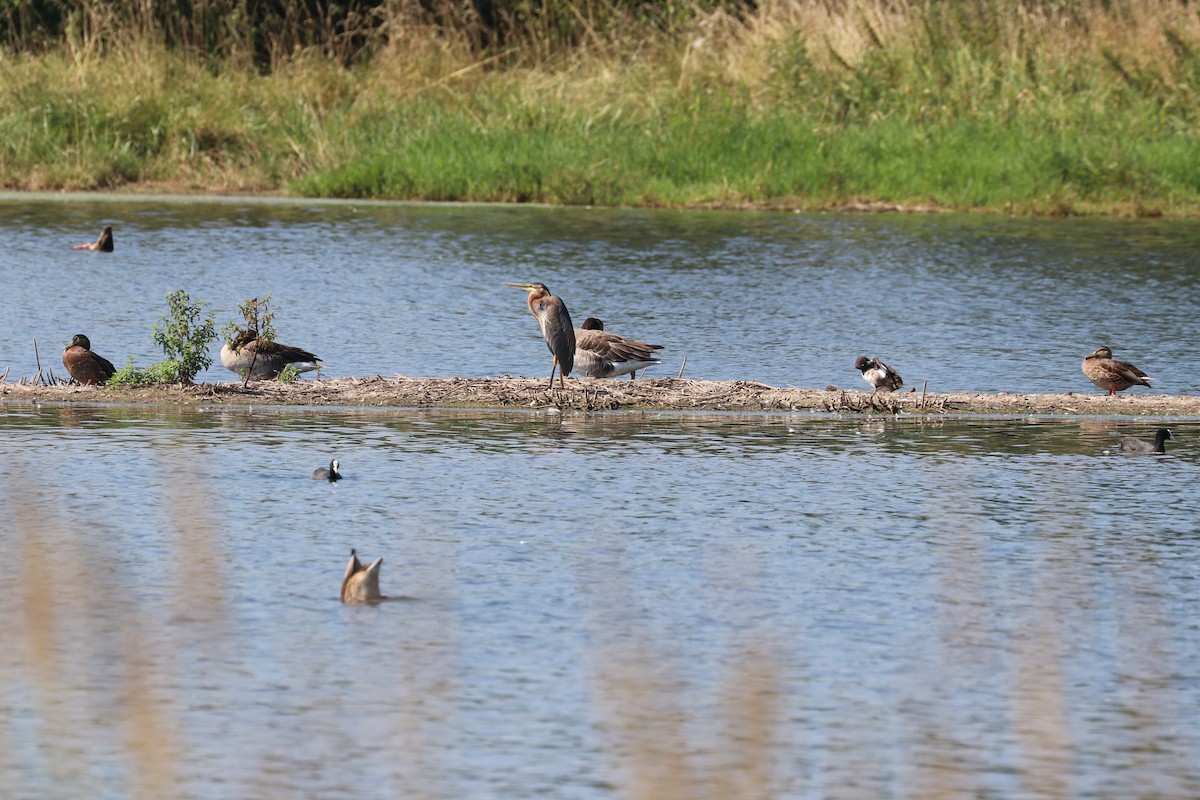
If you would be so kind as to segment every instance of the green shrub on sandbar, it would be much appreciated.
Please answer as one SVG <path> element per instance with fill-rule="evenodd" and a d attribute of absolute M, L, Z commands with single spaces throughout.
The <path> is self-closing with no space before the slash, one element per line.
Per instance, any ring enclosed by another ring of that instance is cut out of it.
<path fill-rule="evenodd" d="M 202 319 L 205 304 L 200 301 L 192 301 L 187 292 L 181 289 L 167 294 L 168 310 L 153 327 L 153 337 L 166 356 L 166 360 L 157 362 L 146 368 L 137 368 L 130 356 L 125 366 L 116 372 L 108 383 L 138 386 L 169 383 L 190 385 L 197 374 L 210 366 L 213 360 L 208 347 L 216 339 L 215 312 Z"/>

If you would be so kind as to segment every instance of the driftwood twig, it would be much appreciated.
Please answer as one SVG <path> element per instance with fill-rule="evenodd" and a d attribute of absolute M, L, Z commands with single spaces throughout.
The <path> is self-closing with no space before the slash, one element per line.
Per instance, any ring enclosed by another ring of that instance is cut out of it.
<path fill-rule="evenodd" d="M 35 353 L 35 360 L 37 367 L 37 373 L 34 380 L 35 384 L 43 382 L 43 377 L 42 368 L 40 362 L 40 357 L 36 337 L 33 340 L 33 345 Z"/>

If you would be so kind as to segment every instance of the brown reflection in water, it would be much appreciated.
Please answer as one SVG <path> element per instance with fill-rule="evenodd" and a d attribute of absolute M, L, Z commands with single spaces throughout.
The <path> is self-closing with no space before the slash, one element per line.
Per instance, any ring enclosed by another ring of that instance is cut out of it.
<path fill-rule="evenodd" d="M 454 718 L 462 668 L 459 658 L 460 647 L 453 569 L 446 567 L 456 562 L 453 537 L 434 534 L 426 537 L 430 548 L 407 558 L 396 557 L 394 549 L 384 563 L 390 566 L 384 593 L 392 599 L 377 607 L 343 606 L 342 614 L 362 620 L 383 614 L 400 620 L 403 633 L 389 632 L 394 679 L 379 688 L 387 704 L 397 712 L 391 716 L 386 747 L 393 753 L 390 795 L 399 798 L 455 798 L 454 788 L 445 777 L 451 772 L 446 762 L 455 745 L 449 731 L 456 727 Z M 396 623 L 390 621 L 375 631 L 363 631 L 362 636 L 378 636 Z M 420 613 L 409 612 L 408 604 L 421 604 Z"/>
<path fill-rule="evenodd" d="M 119 563 L 127 556 L 103 532 L 78 530 L 78 523 L 64 517 L 56 497 L 37 487 L 58 485 L 33 464 L 16 460 L 5 477 L 6 502 L 21 551 L 16 568 L 1 578 L 17 586 L 20 613 L 4 613 L 2 634 L 11 655 L 2 662 L 4 683 L 31 686 L 31 707 L 39 723 L 37 748 L 45 753 L 53 782 L 66 786 L 90 785 L 85 772 L 96 764 L 75 766 L 75 751 L 110 747 L 115 730 L 129 763 L 128 788 L 132 797 L 170 797 L 178 783 L 178 699 L 170 688 L 177 685 L 172 653 L 164 652 L 164 643 L 174 640 L 159 627 L 167 623 L 123 589 L 117 576 Z M 214 539 L 203 499 L 209 493 L 206 478 L 192 469 L 184 480 L 179 467 L 168 462 L 164 474 L 164 506 L 174 511 L 170 527 L 178 544 L 182 574 L 179 589 L 166 603 L 189 606 L 200 618 L 219 624 L 223 619 L 221 563 L 203 544 Z M 21 780 L 20 765 L 0 763 L 0 784 Z"/>
<path fill-rule="evenodd" d="M 592 564 L 582 582 L 591 646 L 593 704 L 597 710 L 617 796 L 648 800 L 685 800 L 689 798 L 738 798 L 742 800 L 766 800 L 780 796 L 775 787 L 775 763 L 780 747 L 779 718 L 786 700 L 774 645 L 747 625 L 726 646 L 726 669 L 715 703 L 688 676 L 688 669 L 666 637 L 656 637 L 648 627 L 641 604 L 651 602 L 622 577 L 631 574 L 620 553 L 608 564 Z M 731 571 L 723 564 L 713 570 L 714 580 L 754 571 L 743 563 L 744 571 Z"/>
<path fill-rule="evenodd" d="M 1173 729 L 1180 717 L 1169 633 L 1173 626 L 1161 588 L 1169 583 L 1156 556 L 1143 551 L 1134 524 L 1130 527 L 1127 559 L 1114 554 L 1112 542 L 1099 543 L 1086 531 L 1090 508 L 1085 500 L 1073 505 L 1069 497 L 1090 498 L 1092 475 L 1081 471 L 1076 494 L 1061 486 L 1034 487 L 1030 504 L 1045 510 L 1019 537 L 1023 545 L 1001 554 L 976 521 L 989 518 L 986 477 L 961 464 L 931 476 L 930 508 L 941 654 L 917 692 L 931 707 L 916 716 L 915 796 L 952 798 L 980 794 L 979 776 L 1006 767 L 968 738 L 971 730 L 961 713 L 944 702 L 956 692 L 987 682 L 1009 683 L 1009 713 L 988 722 L 1012 741 L 1017 781 L 1023 796 L 1055 799 L 1080 796 L 1079 776 L 1117 797 L 1200 797 L 1195 768 L 1183 747 L 1173 747 Z M 1114 613 L 1117 619 L 1115 694 L 1100 707 L 1082 707 L 1071 697 L 1070 667 L 1094 668 L 1080 660 L 1105 657 L 1074 651 L 1073 642 L 1108 638 L 1098 628 Z M 1110 435 L 1113 425 L 1104 422 L 1089 430 L 1094 435 Z M 998 558 L 1021 558 L 1025 563 L 996 564 Z M 1128 746 L 1107 750 L 1111 743 L 1124 740 Z M 1010 618 L 1007 631 L 996 622 Z M 1104 754 L 1094 752 L 1106 742 Z"/>

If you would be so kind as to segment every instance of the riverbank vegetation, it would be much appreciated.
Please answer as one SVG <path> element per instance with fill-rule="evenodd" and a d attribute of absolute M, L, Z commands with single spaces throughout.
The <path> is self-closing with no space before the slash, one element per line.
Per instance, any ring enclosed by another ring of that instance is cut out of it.
<path fill-rule="evenodd" d="M 313 196 L 611 205 L 821 208 L 851 204 L 993 210 L 1027 214 L 1196 214 L 1200 206 L 1200 5 L 1179 0 L 864 0 L 634 3 L 627 0 L 481 0 L 473 4 L 409 0 L 373 2 L 194 3 L 185 18 L 163 3 L 31 2 L 0 7 L 0 186 L 21 189 L 133 189 L 225 192 L 274 191 Z"/>

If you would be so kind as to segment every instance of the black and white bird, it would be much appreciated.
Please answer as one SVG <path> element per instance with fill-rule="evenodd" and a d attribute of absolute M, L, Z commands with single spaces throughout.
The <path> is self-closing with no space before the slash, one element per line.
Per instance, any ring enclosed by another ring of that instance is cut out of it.
<path fill-rule="evenodd" d="M 862 374 L 863 379 L 875 390 L 890 392 L 897 390 L 903 386 L 903 381 L 900 374 L 877 358 L 869 358 L 861 356 L 856 359 L 855 366 Z"/>
<path fill-rule="evenodd" d="M 325 480 L 329 482 L 335 482 L 342 477 L 339 470 L 340 462 L 336 459 L 332 459 L 328 467 L 321 467 L 314 470 L 311 476 L 312 480 Z"/>

